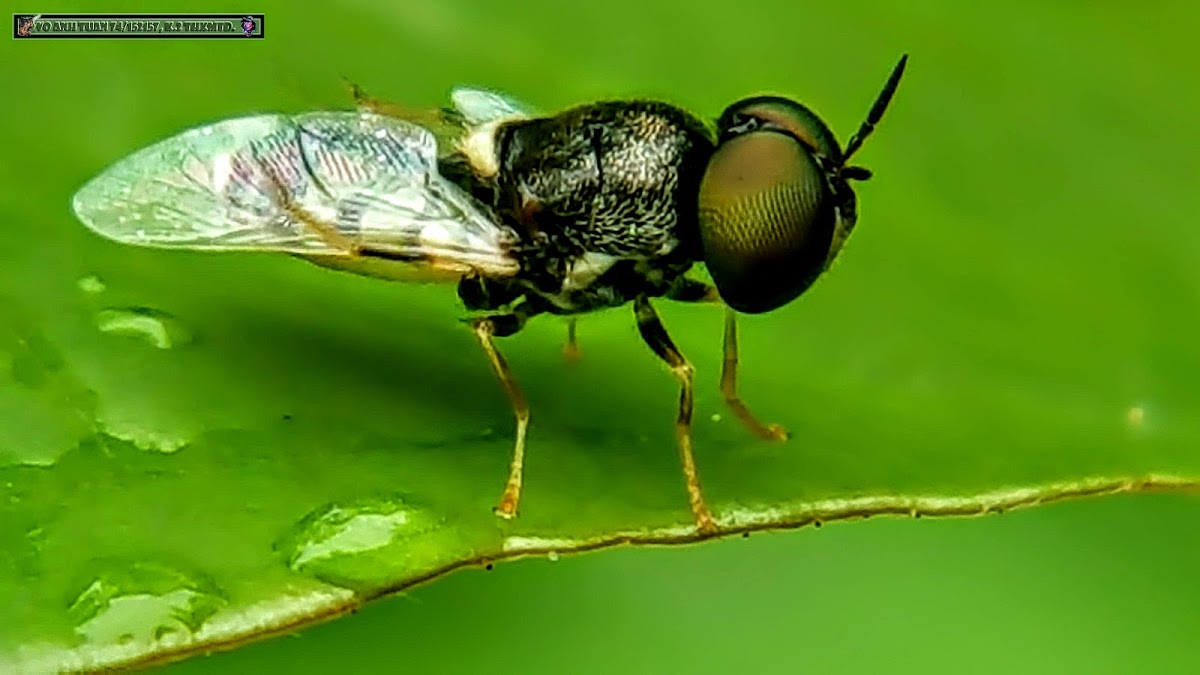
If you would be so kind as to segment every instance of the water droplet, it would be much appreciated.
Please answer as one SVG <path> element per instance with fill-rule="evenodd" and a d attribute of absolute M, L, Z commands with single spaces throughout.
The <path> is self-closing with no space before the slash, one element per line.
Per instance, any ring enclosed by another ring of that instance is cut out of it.
<path fill-rule="evenodd" d="M 126 442 L 141 451 L 171 454 L 176 452 L 187 446 L 190 440 L 189 436 L 181 433 L 148 428 L 138 421 L 119 421 L 105 420 L 99 424 L 105 434 L 117 440 Z"/>
<path fill-rule="evenodd" d="M 349 503 L 327 505 L 312 512 L 293 527 L 276 545 L 276 550 L 286 557 L 288 564 L 293 570 L 313 575 L 324 581 L 345 587 L 362 590 L 381 587 L 416 572 L 432 570 L 466 554 L 471 551 L 454 528 L 447 527 L 446 521 L 408 496 L 398 494 L 364 499 Z"/>
<path fill-rule="evenodd" d="M 93 274 L 79 279 L 76 286 L 82 291 L 89 294 L 99 294 L 106 290 L 106 286 L 102 280 L 97 275 Z"/>
<path fill-rule="evenodd" d="M 560 555 L 555 551 L 549 551 L 547 554 L 547 559 L 551 562 L 558 562 Z"/>
<path fill-rule="evenodd" d="M 720 422 L 722 418 L 720 414 L 719 413 L 715 413 L 711 415 L 711 420 L 714 422 Z"/>
<path fill-rule="evenodd" d="M 227 604 L 224 594 L 214 583 L 202 577 L 185 573 L 165 565 L 147 562 L 111 562 L 108 568 L 93 578 L 66 609 L 75 626 L 75 632 L 92 642 L 100 644 L 183 644 L 209 618 Z"/>
<path fill-rule="evenodd" d="M 1145 422 L 1145 410 L 1143 406 L 1137 405 L 1129 408 L 1126 412 L 1126 421 L 1129 426 L 1134 429 L 1141 428 Z"/>
<path fill-rule="evenodd" d="M 168 349 L 189 343 L 192 338 L 190 331 L 177 319 L 164 311 L 142 307 L 130 307 L 128 308 L 111 308 L 103 310 L 96 315 L 96 326 L 103 332 L 116 335 L 126 335 L 140 337 L 156 348 Z"/>

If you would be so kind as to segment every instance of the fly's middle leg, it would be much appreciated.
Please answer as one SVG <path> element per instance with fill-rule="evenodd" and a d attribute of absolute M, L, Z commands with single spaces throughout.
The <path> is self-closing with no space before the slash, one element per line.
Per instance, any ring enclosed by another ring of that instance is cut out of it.
<path fill-rule="evenodd" d="M 660 358 L 668 364 L 680 383 L 680 396 L 675 425 L 677 439 L 690 505 L 698 532 L 706 534 L 715 532 L 717 527 L 704 498 L 694 456 L 691 432 L 691 424 L 694 408 L 694 369 L 671 340 L 657 313 L 647 298 L 641 296 L 636 299 L 634 307 L 639 330 L 645 342 Z"/>

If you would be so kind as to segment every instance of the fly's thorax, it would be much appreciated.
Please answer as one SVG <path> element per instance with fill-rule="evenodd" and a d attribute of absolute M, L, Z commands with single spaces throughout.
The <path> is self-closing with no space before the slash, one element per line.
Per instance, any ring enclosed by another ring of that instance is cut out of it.
<path fill-rule="evenodd" d="M 522 262 L 518 283 L 525 289 L 526 301 L 536 297 L 548 312 L 569 314 L 620 305 L 639 295 L 661 295 L 699 256 L 696 194 L 714 143 L 704 123 L 682 110 L 660 102 L 628 101 L 587 104 L 548 117 L 529 117 L 474 130 L 457 154 L 481 183 L 479 194 L 494 190 L 491 202 L 499 217 L 521 235 L 513 254 Z M 495 168 L 491 180 L 479 177 Z M 485 303 L 502 294 L 488 293 Z M 484 160 L 495 157 L 494 167 Z"/>
<path fill-rule="evenodd" d="M 500 159 L 497 201 L 511 208 L 524 230 L 541 232 L 570 241 L 582 252 L 594 252 L 623 257 L 655 257 L 671 252 L 684 241 L 697 251 L 695 194 L 714 143 L 701 120 L 667 103 L 637 100 L 594 103 L 569 109 L 551 117 L 530 119 L 506 125 L 496 133 Z"/>

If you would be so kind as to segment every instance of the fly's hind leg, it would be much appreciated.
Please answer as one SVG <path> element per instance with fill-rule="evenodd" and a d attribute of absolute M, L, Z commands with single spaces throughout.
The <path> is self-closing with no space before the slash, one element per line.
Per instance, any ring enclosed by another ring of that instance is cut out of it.
<path fill-rule="evenodd" d="M 761 438 L 778 441 L 787 440 L 789 435 L 785 428 L 777 424 L 763 424 L 741 400 L 737 391 L 737 377 L 738 355 L 736 313 L 726 306 L 724 322 L 723 357 L 720 387 L 722 395 L 727 405 L 748 430 Z M 711 303 L 721 303 L 716 287 L 690 279 L 683 279 L 667 295 L 672 299 L 684 302 Z"/>
<path fill-rule="evenodd" d="M 359 110 L 385 116 L 405 118 L 410 111 L 397 104 L 385 102 L 375 98 L 366 93 L 359 85 L 343 77 L 343 84 L 349 92 Z"/>
<path fill-rule="evenodd" d="M 680 383 L 680 397 L 675 426 L 677 439 L 690 505 L 698 531 L 705 534 L 715 532 L 717 527 L 704 498 L 694 456 L 691 432 L 691 423 L 694 407 L 694 369 L 674 344 L 649 300 L 643 296 L 636 299 L 634 308 L 639 330 L 645 342 L 660 358 L 668 364 Z"/>
<path fill-rule="evenodd" d="M 577 363 L 581 358 L 581 353 L 577 339 L 577 319 L 574 317 L 569 317 L 567 327 L 567 340 L 563 347 L 563 356 L 568 363 Z"/>
<path fill-rule="evenodd" d="M 507 363 L 495 345 L 494 338 L 508 336 L 520 330 L 529 315 L 522 306 L 517 306 L 512 313 L 478 318 L 469 320 L 471 327 L 511 404 L 515 420 L 515 435 L 508 479 L 499 502 L 493 510 L 496 515 L 506 519 L 513 519 L 517 514 L 523 482 L 523 473 L 527 430 L 530 418 L 530 410 L 526 399 Z"/>
<path fill-rule="evenodd" d="M 358 110 L 378 115 L 411 121 L 420 124 L 429 124 L 441 122 L 442 118 L 440 111 L 419 109 L 377 99 L 369 95 L 358 85 L 343 77 L 343 82 L 353 99 Z"/>

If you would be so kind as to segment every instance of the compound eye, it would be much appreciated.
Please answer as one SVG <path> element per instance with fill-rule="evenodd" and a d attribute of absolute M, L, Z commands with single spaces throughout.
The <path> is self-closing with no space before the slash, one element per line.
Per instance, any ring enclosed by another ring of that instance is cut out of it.
<path fill-rule="evenodd" d="M 722 142 L 708 164 L 699 191 L 699 225 L 705 261 L 725 304 L 742 313 L 760 313 L 776 309 L 802 294 L 822 272 L 830 250 L 836 222 L 835 211 L 825 174 L 808 146 L 790 134 L 769 128 L 733 135 Z"/>
<path fill-rule="evenodd" d="M 734 103 L 723 112 L 717 124 L 722 140 L 763 128 L 771 128 L 783 131 L 795 137 L 832 162 L 839 162 L 842 153 L 839 144 L 831 131 L 812 110 L 795 101 L 777 96 L 757 96 Z"/>

